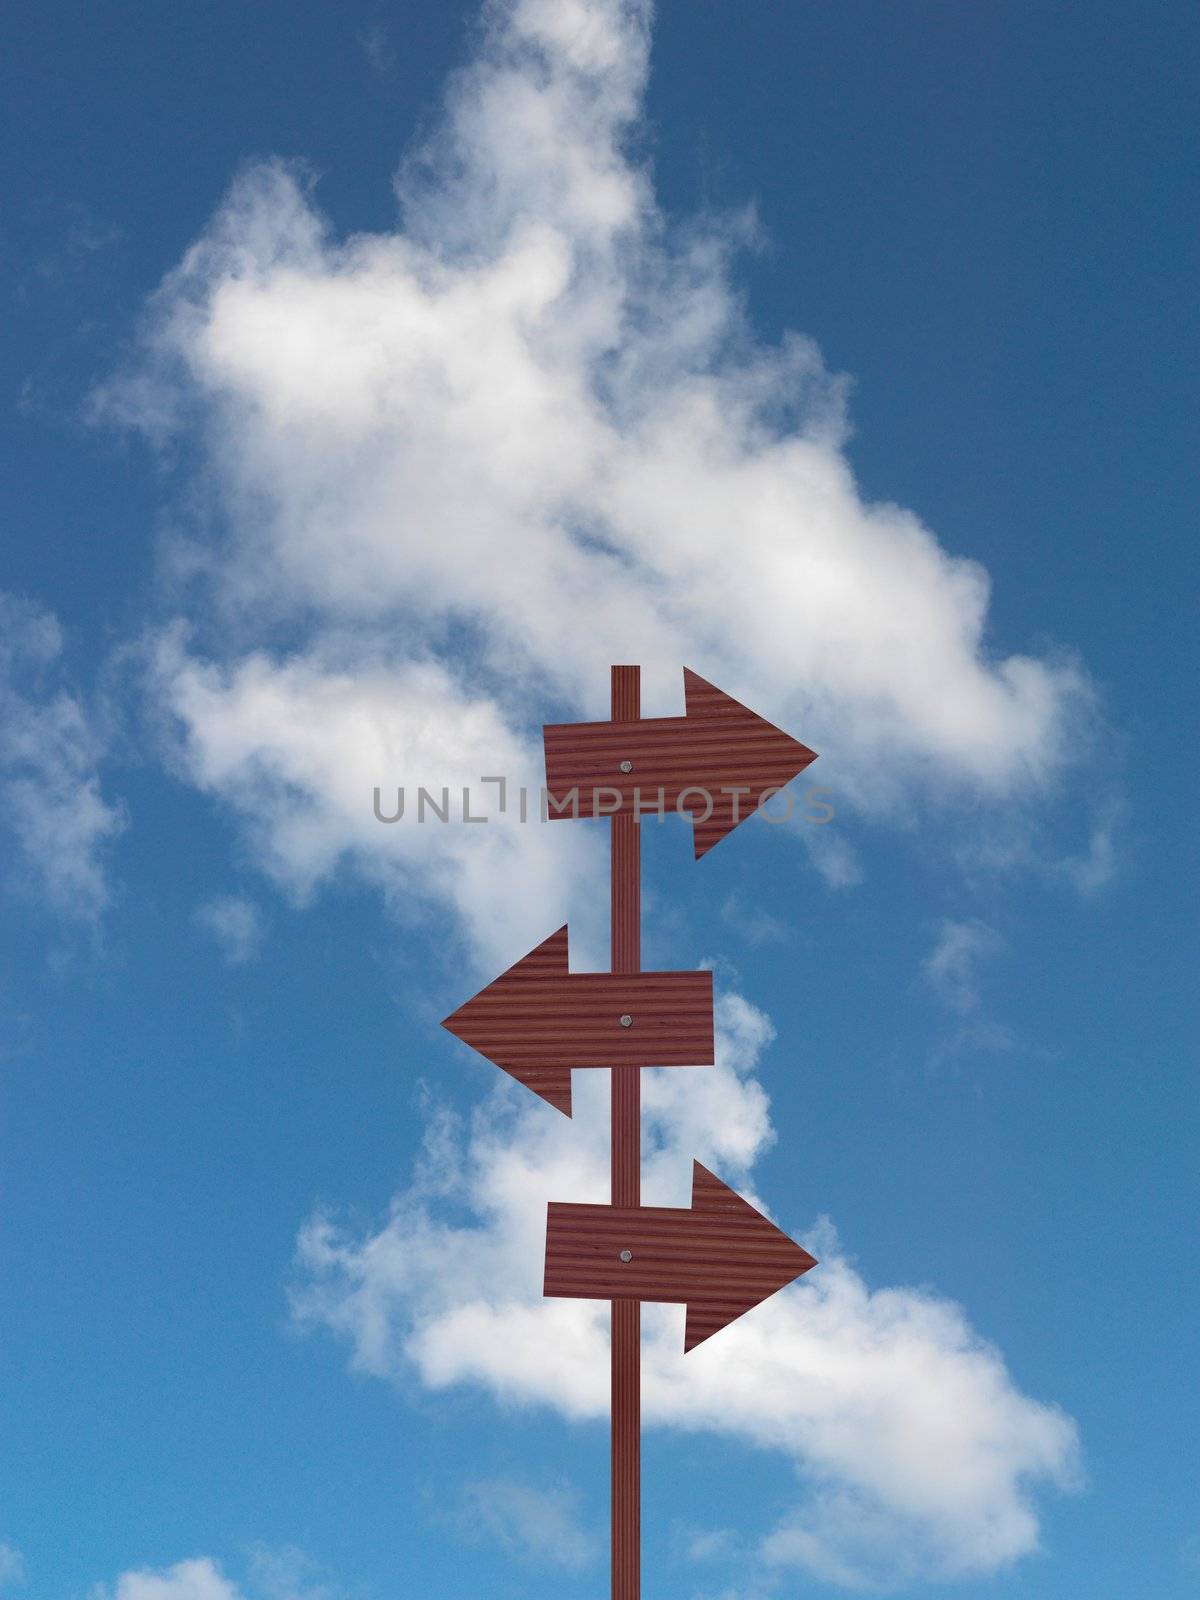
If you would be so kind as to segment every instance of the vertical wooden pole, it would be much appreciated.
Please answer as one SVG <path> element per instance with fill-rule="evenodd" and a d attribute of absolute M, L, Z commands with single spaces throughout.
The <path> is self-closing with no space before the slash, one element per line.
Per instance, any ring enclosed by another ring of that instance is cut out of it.
<path fill-rule="evenodd" d="M 613 1300 L 611 1350 L 612 1600 L 640 1600 L 640 1303 L 635 1300 Z M 636 816 L 624 812 L 611 818 L 611 963 L 614 974 L 640 971 L 640 830 Z M 611 1203 L 616 1206 L 640 1206 L 640 1069 L 626 1067 L 611 1070 Z M 630 721 L 640 719 L 640 666 L 611 667 L 611 720 Z"/>

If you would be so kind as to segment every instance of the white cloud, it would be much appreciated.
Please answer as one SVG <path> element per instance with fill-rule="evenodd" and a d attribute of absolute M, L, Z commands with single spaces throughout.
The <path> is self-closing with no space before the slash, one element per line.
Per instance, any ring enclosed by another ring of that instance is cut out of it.
<path fill-rule="evenodd" d="M 466 1485 L 464 1527 L 476 1538 L 481 1532 L 518 1560 L 580 1571 L 593 1564 L 598 1553 L 598 1541 L 580 1524 L 578 1494 L 566 1486 L 539 1487 L 513 1478 L 493 1477 Z"/>
<path fill-rule="evenodd" d="M 981 566 L 949 555 L 911 511 L 861 498 L 843 450 L 842 388 L 804 338 L 762 347 L 747 328 L 730 268 L 741 226 L 671 227 L 657 209 L 648 170 L 628 153 L 641 128 L 649 7 L 615 0 L 506 0 L 488 7 L 477 58 L 450 82 L 443 121 L 399 172 L 400 222 L 394 232 L 334 239 L 302 174 L 275 161 L 252 166 L 153 302 L 141 364 L 103 394 L 100 408 L 157 436 L 184 428 L 203 440 L 210 501 L 190 554 L 224 625 L 208 661 L 177 632 L 154 683 L 182 723 L 190 774 L 238 807 L 272 871 L 307 889 L 342 859 L 376 857 L 395 898 L 449 902 L 474 931 L 495 927 L 494 850 L 542 846 L 471 842 L 405 853 L 360 823 L 366 762 L 316 761 L 305 716 L 313 710 L 379 747 L 384 722 L 395 754 L 418 747 L 439 783 L 454 760 L 474 777 L 517 755 L 536 770 L 536 724 L 551 710 L 602 716 L 610 660 L 644 662 L 648 712 L 678 712 L 680 665 L 689 663 L 820 749 L 839 807 L 883 815 L 918 796 L 990 802 L 1047 785 L 1078 750 L 1090 692 L 1070 661 L 997 652 L 986 639 L 989 581 Z M 853 883 L 860 869 L 845 842 L 804 837 L 831 883 Z M 253 649 L 283 622 L 296 642 L 291 654 Z M 281 722 L 254 715 L 254 701 L 272 697 Z M 239 760 L 221 760 L 218 742 L 236 742 Z"/>
<path fill-rule="evenodd" d="M 230 966 L 249 963 L 257 955 L 266 931 L 264 915 L 255 903 L 241 896 L 231 895 L 216 897 L 200 905 L 194 914 L 196 923 L 215 938 Z"/>
<path fill-rule="evenodd" d="M 790 1563 L 832 1580 L 859 1585 L 993 1572 L 1037 1547 L 1038 1521 L 1032 1492 L 1041 1483 L 1069 1484 L 1078 1448 L 1071 1420 L 1017 1390 L 998 1352 L 973 1332 L 959 1307 L 922 1289 L 868 1288 L 825 1223 L 816 1230 L 790 1229 L 820 1257 L 820 1267 L 688 1356 L 682 1356 L 682 1308 L 646 1307 L 642 1402 L 647 1425 L 733 1435 L 793 1461 L 805 1486 L 795 1508 L 759 1551 L 764 1571 Z M 575 1073 L 576 1120 L 555 1116 L 504 1083 L 464 1129 L 448 1114 L 438 1119 L 423 1168 L 378 1229 L 357 1234 L 326 1215 L 314 1217 L 300 1235 L 294 1310 L 303 1322 L 328 1326 L 349 1342 L 355 1367 L 386 1377 L 416 1372 L 430 1388 L 476 1385 L 505 1402 L 550 1407 L 568 1419 L 601 1418 L 608 1407 L 607 1306 L 591 1302 L 543 1299 L 540 1289 L 547 1199 L 606 1200 L 608 1172 L 605 1074 Z M 753 1070 L 772 1033 L 767 1019 L 737 996 L 719 1002 L 717 1067 L 645 1073 L 644 1196 L 646 1203 L 686 1205 L 692 1155 L 752 1195 L 753 1164 L 773 1140 L 767 1100 Z M 466 1205 L 475 1221 L 446 1220 L 447 1203 L 457 1218 Z"/>
<path fill-rule="evenodd" d="M 274 1548 L 259 1543 L 249 1553 L 249 1583 L 245 1589 L 224 1576 L 218 1563 L 208 1556 L 190 1558 L 163 1569 L 136 1568 L 122 1573 L 113 1586 L 100 1584 L 93 1587 L 90 1600 L 247 1600 L 251 1595 L 266 1600 L 336 1600 L 341 1592 L 319 1581 L 319 1568 L 303 1551 L 294 1546 Z"/>
<path fill-rule="evenodd" d="M 65 685 L 61 663 L 62 633 L 55 616 L 28 601 L 0 592 L 0 820 L 15 839 L 20 855 L 18 882 L 57 913 L 82 922 L 94 922 L 111 899 L 104 857 L 106 846 L 125 824 L 119 807 L 103 799 L 97 767 L 104 750 L 104 739 L 80 698 Z"/>
<path fill-rule="evenodd" d="M 303 173 L 275 161 L 253 165 L 153 301 L 141 364 L 102 396 L 100 408 L 161 440 L 182 431 L 201 446 L 200 515 L 177 565 L 207 597 L 201 628 L 164 627 L 147 656 L 149 683 L 169 718 L 179 773 L 233 811 L 267 873 L 298 898 L 345 869 L 375 884 L 402 918 L 449 912 L 488 977 L 587 903 L 602 858 L 596 829 L 377 822 L 372 788 L 474 785 L 489 772 L 538 788 L 542 717 L 605 714 L 609 662 L 643 662 L 646 714 L 679 713 L 679 669 L 686 662 L 817 748 L 839 811 L 899 819 L 917 801 L 979 810 L 1051 790 L 1086 738 L 1091 691 L 1072 660 L 999 651 L 988 635 L 989 577 L 978 564 L 951 556 L 909 510 L 861 498 L 844 450 L 843 388 L 803 337 L 764 348 L 746 325 L 731 267 L 744 222 L 680 228 L 663 217 L 633 146 L 641 132 L 650 9 L 631 0 L 495 0 L 473 62 L 450 82 L 443 122 L 400 169 L 396 229 L 335 239 Z M 764 1580 L 788 1562 L 850 1582 L 990 1572 L 1037 1546 L 1036 1486 L 1068 1480 L 1076 1444 L 1070 1420 L 1023 1395 L 956 1306 L 914 1288 L 870 1289 L 829 1234 L 819 1270 L 682 1361 L 679 1307 L 648 1310 L 644 1399 L 651 1424 L 738 1434 L 800 1467 L 805 1497 L 761 1549 Z M 365 1371 L 415 1370 L 430 1387 L 467 1384 L 571 1417 L 599 1417 L 607 1406 L 606 1309 L 540 1297 L 545 1199 L 607 1197 L 605 1084 L 577 1073 L 574 1124 L 502 1085 L 466 1130 L 441 1117 L 422 1171 L 378 1230 L 360 1236 L 318 1217 L 302 1233 L 296 1314 L 338 1330 Z M 752 1071 L 771 1025 L 743 1000 L 725 999 L 718 1068 L 645 1074 L 646 1200 L 685 1205 L 693 1155 L 744 1189 L 772 1136 L 766 1098 Z M 830 883 L 851 885 L 862 869 L 834 825 L 796 830 Z M 600 932 L 587 923 L 573 958 L 588 965 Z M 445 1200 L 471 1207 L 473 1225 L 445 1221 Z"/>
<path fill-rule="evenodd" d="M 218 1567 L 210 1558 L 202 1557 L 182 1561 L 169 1568 L 156 1571 L 147 1569 L 131 1570 L 120 1575 L 113 1590 L 102 1585 L 93 1591 L 94 1600 L 243 1600 L 240 1590 L 222 1575 Z"/>
<path fill-rule="evenodd" d="M 448 903 L 456 915 L 453 928 L 471 927 L 480 970 L 505 966 L 572 915 L 572 961 L 583 962 L 595 938 L 575 910 L 580 877 L 600 864 L 600 839 L 588 828 L 521 823 L 519 788 L 525 786 L 536 817 L 543 778 L 538 747 L 508 727 L 500 707 L 488 697 L 467 695 L 444 668 L 431 660 L 391 666 L 359 649 L 353 667 L 331 647 L 280 663 L 257 653 L 226 669 L 198 662 L 170 635 L 159 642 L 151 669 L 180 730 L 177 760 L 193 784 L 222 798 L 239 815 L 266 871 L 302 899 L 338 868 L 349 867 L 380 887 L 396 914 L 408 919 Z M 453 817 L 462 815 L 462 790 L 470 788 L 472 815 L 488 812 L 494 819 L 479 826 L 439 822 L 430 808 L 421 823 L 417 790 L 424 784 L 439 804 L 446 787 Z M 399 786 L 405 787 L 404 818 L 394 824 L 377 820 L 373 792 L 381 789 L 379 815 L 394 816 Z M 479 781 L 490 774 L 508 778 L 505 815 L 498 814 L 498 790 Z"/>
<path fill-rule="evenodd" d="M 942 919 L 936 926 L 933 944 L 922 964 L 922 974 L 926 983 L 948 1009 L 962 1016 L 975 1012 L 980 1004 L 979 969 L 981 963 L 1002 948 L 1002 941 L 994 930 L 978 919 L 966 920 Z"/>
<path fill-rule="evenodd" d="M 17 1586 L 25 1582 L 25 1564 L 21 1552 L 10 1544 L 0 1541 L 0 1587 Z"/>

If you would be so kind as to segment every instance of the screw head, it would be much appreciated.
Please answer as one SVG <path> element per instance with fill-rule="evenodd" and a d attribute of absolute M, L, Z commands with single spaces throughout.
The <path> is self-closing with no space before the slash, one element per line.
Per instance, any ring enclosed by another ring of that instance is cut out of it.
<path fill-rule="evenodd" d="M 619 769 L 624 775 L 633 771 L 633 764 L 631 760 L 625 759 L 619 762 Z"/>
<path fill-rule="evenodd" d="M 628 1249 L 622 1249 L 619 1254 L 619 1258 L 622 1263 L 628 1263 L 632 1261 L 632 1252 Z"/>
<path fill-rule="evenodd" d="M 632 1016 L 626 1013 L 621 1015 L 619 1019 L 620 1026 L 624 1028 L 628 1028 L 632 1026 L 633 1020 Z"/>

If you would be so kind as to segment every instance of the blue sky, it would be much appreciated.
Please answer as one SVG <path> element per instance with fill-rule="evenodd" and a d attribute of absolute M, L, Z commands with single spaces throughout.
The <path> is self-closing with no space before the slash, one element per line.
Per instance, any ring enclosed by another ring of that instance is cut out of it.
<path fill-rule="evenodd" d="M 577 966 L 603 963 L 604 840 L 590 827 L 378 825 L 372 785 L 539 780 L 541 721 L 604 714 L 610 660 L 641 660 L 647 712 L 678 714 L 687 663 L 813 745 L 837 814 L 828 826 L 748 824 L 697 865 L 683 824 L 646 831 L 645 961 L 716 969 L 719 1065 L 647 1078 L 646 1199 L 683 1204 L 693 1156 L 760 1201 L 822 1267 L 683 1362 L 677 1308 L 646 1314 L 645 1589 L 668 1600 L 861 1593 L 1175 1599 L 1200 1587 L 1195 1425 L 1194 718 L 1185 606 L 1194 589 L 1195 14 L 1183 6 L 659 5 L 655 18 L 611 0 L 512 3 L 464 7 L 18 7 L 6 55 L 3 562 L 0 609 L 0 1171 L 0 1595 L 46 1600 L 320 1600 L 606 1594 L 603 1308 L 541 1301 L 537 1231 L 547 1198 L 604 1198 L 603 1084 L 577 1073 L 574 1122 L 520 1094 L 436 1026 L 440 1017 L 568 918 Z"/>

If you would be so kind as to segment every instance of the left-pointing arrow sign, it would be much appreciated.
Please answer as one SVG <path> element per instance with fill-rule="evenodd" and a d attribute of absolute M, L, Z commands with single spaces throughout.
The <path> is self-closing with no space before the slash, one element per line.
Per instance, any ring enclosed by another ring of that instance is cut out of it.
<path fill-rule="evenodd" d="M 544 1294 L 556 1297 L 686 1303 L 685 1353 L 817 1264 L 814 1258 L 698 1162 L 693 1163 L 692 1209 L 608 1206 L 551 1202 L 548 1207 Z"/>
<path fill-rule="evenodd" d="M 712 973 L 707 971 L 572 974 L 568 969 L 568 931 L 565 925 L 442 1022 L 445 1028 L 567 1115 L 571 1114 L 571 1068 L 591 1068 L 709 1065 L 714 1061 Z"/>

